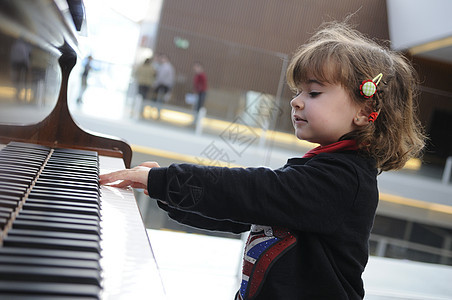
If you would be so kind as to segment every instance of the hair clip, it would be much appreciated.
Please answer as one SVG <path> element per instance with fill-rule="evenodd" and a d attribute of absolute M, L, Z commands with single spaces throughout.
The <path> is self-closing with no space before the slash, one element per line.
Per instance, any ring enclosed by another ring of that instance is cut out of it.
<path fill-rule="evenodd" d="M 381 74 L 380 72 L 376 77 L 371 80 L 364 80 L 360 86 L 360 94 L 366 98 L 371 98 L 375 94 L 377 90 L 377 86 L 383 76 L 382 72 Z"/>
<path fill-rule="evenodd" d="M 379 114 L 378 112 L 372 112 L 368 117 L 368 121 L 370 122 L 374 122 L 377 118 Z"/>

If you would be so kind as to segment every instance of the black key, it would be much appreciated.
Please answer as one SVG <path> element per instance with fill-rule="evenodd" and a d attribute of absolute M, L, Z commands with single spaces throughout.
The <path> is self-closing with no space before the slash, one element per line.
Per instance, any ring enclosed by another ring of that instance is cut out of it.
<path fill-rule="evenodd" d="M 33 192 L 46 193 L 59 193 L 67 195 L 71 194 L 82 194 L 85 196 L 93 197 L 97 198 L 100 194 L 97 192 L 83 190 L 85 191 L 80 191 L 79 189 L 61 188 L 52 187 L 52 188 L 44 186 L 36 186 L 36 184 L 33 188 Z"/>
<path fill-rule="evenodd" d="M 17 300 L 40 300 L 63 299 L 69 300 L 92 299 L 99 299 L 100 297 L 101 288 L 96 285 L 63 283 L 41 283 L 22 281 L 14 281 L 0 280 L 0 299 Z"/>
<path fill-rule="evenodd" d="M 2 196 L 16 196 L 20 198 L 21 198 L 24 196 L 25 192 L 24 190 L 20 190 L 13 188 L 15 187 L 7 188 L 1 188 L 0 186 L 0 198 L 2 198 Z"/>
<path fill-rule="evenodd" d="M 34 179 L 34 177 L 32 176 L 18 176 L 20 175 L 10 176 L 0 175 L 0 182 L 6 183 L 10 182 L 13 183 L 26 184 L 29 186 Z"/>
<path fill-rule="evenodd" d="M 94 252 L 72 251 L 63 250 L 47 249 L 33 249 L 14 247 L 0 247 L 0 256 L 17 256 L 17 255 L 30 257 L 47 258 L 70 259 L 85 260 L 100 261 L 100 254 Z"/>
<path fill-rule="evenodd" d="M 29 195 L 30 198 L 41 199 L 52 199 L 66 201 L 64 200 L 73 201 L 80 201 L 92 203 L 99 203 L 99 196 L 96 192 L 89 191 L 85 193 L 85 191 L 76 191 L 68 192 L 70 191 L 65 192 L 57 190 L 45 190 L 33 189 Z"/>
<path fill-rule="evenodd" d="M 85 185 L 82 185 L 77 182 L 73 182 L 61 180 L 38 180 L 35 184 L 41 186 L 54 187 L 63 188 L 65 187 L 75 189 L 84 190 L 88 190 L 98 192 L 99 190 L 99 186 L 97 185 L 93 185 L 89 184 Z"/>
<path fill-rule="evenodd" d="M 23 209 L 37 210 L 48 211 L 59 212 L 70 213 L 81 214 L 92 215 L 100 217 L 100 213 L 97 209 L 78 207 L 74 207 L 58 205 L 51 205 L 34 203 L 30 203 L 26 202 L 23 207 Z"/>
<path fill-rule="evenodd" d="M 11 214 L 14 210 L 13 208 L 8 207 L 4 207 L 0 205 L 0 212 L 5 213 Z"/>
<path fill-rule="evenodd" d="M 46 200 L 40 199 L 28 198 L 26 203 L 29 204 L 37 204 L 48 205 L 50 206 L 55 205 L 64 207 L 68 207 L 79 208 L 77 207 L 84 208 L 89 208 L 98 210 L 100 208 L 99 207 L 96 202 L 96 204 L 80 202 L 66 201 L 60 201 L 55 199 L 59 199 L 58 198 Z"/>
<path fill-rule="evenodd" d="M 13 165 L 17 167 L 20 167 L 39 168 L 42 166 L 42 162 L 35 162 L 31 161 L 23 160 L 8 158 L 2 158 L 4 159 L 0 160 L 0 165 Z"/>
<path fill-rule="evenodd" d="M 81 222 L 85 221 L 89 222 L 94 221 L 98 222 L 99 221 L 99 217 L 98 216 L 77 214 L 58 212 L 47 211 L 31 210 L 22 210 L 19 216 L 18 217 L 38 216 L 51 219 L 52 218 L 63 218 L 68 220 L 72 220 L 76 223 L 78 219 Z"/>
<path fill-rule="evenodd" d="M 13 266 L 5 264 L 0 264 L 0 280 L 17 281 L 44 282 L 67 283 L 94 284 L 100 286 L 101 279 L 98 271 L 97 270 L 70 268 L 62 268 L 23 266 Z"/>
<path fill-rule="evenodd" d="M 8 207 L 14 209 L 19 206 L 20 199 L 19 201 L 5 200 L 0 199 L 0 206 L 3 207 Z"/>
<path fill-rule="evenodd" d="M 13 228 L 24 229 L 45 230 L 49 231 L 68 232 L 87 234 L 93 234 L 100 235 L 100 231 L 99 227 L 90 225 L 70 224 L 59 223 L 51 222 L 27 221 L 27 220 L 16 219 L 13 224 Z"/>
<path fill-rule="evenodd" d="M 30 171 L 32 170 L 15 169 L 5 166 L 0 166 L 0 175 L 13 175 L 26 176 L 28 177 L 32 175 L 33 174 L 34 176 L 36 172 L 37 174 L 37 171 L 35 172 Z"/>
<path fill-rule="evenodd" d="M 38 221 L 42 221 L 59 223 L 74 224 L 88 225 L 95 226 L 99 226 L 99 219 L 92 219 L 94 220 L 87 219 L 73 218 L 52 216 L 46 215 L 28 215 L 23 212 L 25 211 L 22 211 L 16 218 L 16 220 Z"/>
<path fill-rule="evenodd" d="M 5 195 L 0 195 L 0 200 L 18 201 L 21 201 L 22 199 L 23 198 L 19 196 Z"/>
<path fill-rule="evenodd" d="M 24 151 L 34 151 L 32 152 L 39 151 L 45 151 L 49 152 L 50 150 L 50 148 L 45 146 L 36 144 L 20 142 L 15 141 L 11 141 L 6 147 L 5 149 L 7 149 L 10 147 L 21 149 Z"/>
<path fill-rule="evenodd" d="M 0 189 L 9 189 L 22 190 L 27 190 L 29 186 L 28 184 L 20 183 L 12 183 L 0 182 Z"/>
<path fill-rule="evenodd" d="M 9 217 L 6 217 L 0 216 L 0 229 L 3 230 L 8 222 L 9 221 Z"/>
<path fill-rule="evenodd" d="M 24 256 L 19 255 L 15 256 L 0 256 L 0 264 L 11 265 L 20 265 L 25 266 L 29 265 L 33 266 L 56 267 L 67 267 L 74 268 L 87 269 L 100 270 L 100 265 L 97 261 L 89 260 L 65 259 L 50 258 L 34 257 Z"/>
<path fill-rule="evenodd" d="M 97 185 L 98 181 L 98 178 L 86 177 L 81 176 L 77 176 L 70 174 L 62 175 L 64 174 L 56 174 L 42 173 L 39 178 L 42 179 L 48 179 L 52 180 L 54 179 L 59 180 L 63 180 L 68 181 L 77 182 L 81 184 L 90 183 L 96 185 Z"/>
<path fill-rule="evenodd" d="M 91 241 L 96 242 L 100 242 L 100 237 L 97 235 L 91 234 L 69 233 L 65 232 L 47 231 L 13 228 L 8 231 L 8 236 L 21 236 L 34 237 L 51 238 L 65 240 L 65 239 L 72 240 Z"/>
<path fill-rule="evenodd" d="M 0 152 L 0 160 L 6 159 L 17 160 L 24 160 L 36 162 L 43 163 L 47 157 L 47 155 L 43 155 L 27 153 L 24 153 L 12 151 L 4 151 Z"/>
<path fill-rule="evenodd" d="M 4 248 L 9 246 L 16 247 L 35 248 L 44 249 L 67 250 L 76 251 L 93 252 L 100 253 L 100 247 L 98 242 L 77 240 L 71 240 L 65 239 L 65 240 L 50 238 L 29 237 L 25 236 L 10 236 L 8 235 L 3 241 Z"/>

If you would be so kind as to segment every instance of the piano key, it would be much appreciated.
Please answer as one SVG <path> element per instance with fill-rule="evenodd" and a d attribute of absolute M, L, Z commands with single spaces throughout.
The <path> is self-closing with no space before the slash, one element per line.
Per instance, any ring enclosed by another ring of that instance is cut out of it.
<path fill-rule="evenodd" d="M 83 154 L 81 153 L 73 153 L 57 151 L 57 150 L 53 152 L 52 159 L 59 159 L 63 160 L 66 159 L 70 159 L 76 162 L 86 162 L 98 164 L 98 156 L 96 155 L 91 155 L 93 156 Z"/>
<path fill-rule="evenodd" d="M 29 195 L 28 199 L 42 199 L 46 200 L 65 201 L 75 201 L 84 203 L 88 203 L 95 204 L 99 207 L 99 199 L 97 195 L 93 196 L 88 195 L 84 195 L 79 192 L 80 193 L 69 193 L 65 194 L 57 192 L 48 191 L 43 193 L 37 192 L 33 190 Z"/>
<path fill-rule="evenodd" d="M 9 183 L 4 182 L 0 182 L 0 189 L 10 189 L 23 190 L 27 190 L 29 186 L 28 184 L 20 183 L 13 183 L 9 182 Z"/>
<path fill-rule="evenodd" d="M 57 180 L 49 180 L 43 179 L 38 181 L 37 180 L 36 185 L 44 186 L 53 187 L 65 188 L 63 187 L 73 188 L 81 190 L 87 190 L 96 191 L 96 193 L 99 189 L 99 186 L 97 185 L 88 184 L 82 185 L 76 182 L 71 181 Z"/>
<path fill-rule="evenodd" d="M 57 206 L 73 208 L 83 208 L 97 210 L 99 213 L 99 206 L 96 202 L 96 204 L 83 202 L 63 201 L 59 201 L 54 199 L 42 200 L 44 199 L 37 199 L 31 198 L 29 197 L 26 202 L 28 204 L 39 204 L 53 206 Z"/>
<path fill-rule="evenodd" d="M 24 214 L 23 210 L 16 218 L 16 220 L 38 221 L 43 221 L 59 223 L 75 224 L 99 226 L 99 218 L 93 219 L 94 220 L 78 218 L 61 216 L 38 215 L 30 215 Z"/>
<path fill-rule="evenodd" d="M 88 160 L 80 158 L 75 157 L 71 157 L 65 156 L 67 157 L 60 156 L 59 158 L 57 155 L 53 155 L 49 158 L 48 163 L 53 164 L 57 164 L 63 166 L 68 166 L 66 165 L 75 166 L 86 167 L 88 168 L 93 167 L 97 167 L 98 165 L 97 161 L 95 160 Z"/>
<path fill-rule="evenodd" d="M 0 167 L 4 169 L 6 168 L 13 169 L 18 169 L 17 166 L 17 162 L 13 160 L 9 159 L 3 159 L 1 160 L 0 161 Z M 21 170 L 32 170 L 30 171 L 38 170 L 42 165 L 43 164 L 39 165 L 36 163 L 32 164 L 21 164 L 20 167 Z"/>
<path fill-rule="evenodd" d="M 42 166 L 42 162 L 35 162 L 31 161 L 23 160 L 8 158 L 2 158 L 0 161 L 0 165 L 5 165 L 3 166 L 10 165 L 14 165 L 22 167 L 35 168 L 40 168 L 38 167 Z"/>
<path fill-rule="evenodd" d="M 11 265 L 31 265 L 35 266 L 58 267 L 65 267 L 85 269 L 89 269 L 100 270 L 99 262 L 92 260 L 87 260 L 67 259 L 34 257 L 17 255 L 18 256 L 0 256 L 0 264 Z"/>
<path fill-rule="evenodd" d="M 100 253 L 100 247 L 98 242 L 79 240 L 77 240 L 46 238 L 22 236 L 8 236 L 3 239 L 3 245 L 7 247 L 9 246 L 18 247 L 48 249 L 65 250 L 78 251 L 93 252 Z"/>
<path fill-rule="evenodd" d="M 4 151 L 0 152 L 0 160 L 5 159 L 3 158 L 16 160 L 20 159 L 23 159 L 42 163 L 47 157 L 49 155 L 45 154 L 37 154 L 25 153 L 13 151 Z"/>
<path fill-rule="evenodd" d="M 70 154 L 77 155 L 81 155 L 86 158 L 92 158 L 97 160 L 98 156 L 98 153 L 95 151 L 86 150 L 69 148 L 54 148 L 55 153 L 56 153 L 60 155 L 65 155 Z"/>
<path fill-rule="evenodd" d="M 10 147 L 19 148 L 25 151 L 50 151 L 50 149 L 49 147 L 37 144 L 27 143 L 15 141 L 11 141 L 7 146 L 8 149 Z"/>
<path fill-rule="evenodd" d="M 65 168 L 68 166 L 72 166 L 76 167 L 80 169 L 89 169 L 96 168 L 98 165 L 97 161 L 93 160 L 86 160 L 73 158 L 63 157 L 58 157 L 54 155 L 49 158 L 49 159 L 47 163 L 51 166 L 56 168 L 61 167 L 61 168 Z"/>
<path fill-rule="evenodd" d="M 52 157 L 56 159 L 59 158 L 64 159 L 68 159 L 66 158 L 72 159 L 75 161 L 81 160 L 86 161 L 97 162 L 98 158 L 97 153 L 94 155 L 86 155 L 86 153 L 71 152 L 65 151 L 59 151 L 59 149 L 54 149 L 54 151 Z"/>
<path fill-rule="evenodd" d="M 35 176 L 24 176 L 18 175 L 10 176 L 0 175 L 0 182 L 6 183 L 8 182 L 22 184 L 30 185 L 31 183 L 35 178 Z"/>
<path fill-rule="evenodd" d="M 35 185 L 33 188 L 33 192 L 42 193 L 55 193 L 55 194 L 59 193 L 69 195 L 82 193 L 84 195 L 91 197 L 99 197 L 99 191 L 95 192 L 91 191 L 86 191 L 86 190 L 82 192 L 78 189 L 62 188 L 58 188 L 54 187 L 50 188 L 45 186 Z"/>
<path fill-rule="evenodd" d="M 4 207 L 0 206 L 0 212 L 5 213 L 11 214 L 12 213 L 14 209 L 13 209 L 9 207 Z"/>
<path fill-rule="evenodd" d="M 9 216 L 5 217 L 4 216 L 0 216 L 0 229 L 2 229 L 3 230 L 8 222 L 9 220 Z"/>
<path fill-rule="evenodd" d="M 4 188 L 0 187 L 0 199 L 5 196 L 9 196 L 18 197 L 19 199 L 23 197 L 26 191 L 27 190 L 15 189 L 14 187 L 8 188 Z"/>
<path fill-rule="evenodd" d="M 19 196 L 15 195 L 0 195 L 0 200 L 18 201 L 20 201 L 23 199 Z"/>
<path fill-rule="evenodd" d="M 45 282 L 68 283 L 94 284 L 100 286 L 101 279 L 98 271 L 96 270 L 71 268 L 64 268 L 32 266 L 13 266 L 6 264 L 0 264 L 0 280 L 17 281 Z"/>
<path fill-rule="evenodd" d="M 5 147 L 2 152 L 18 152 L 22 153 L 39 154 L 47 154 L 51 152 L 50 148 L 44 149 L 35 149 L 20 147 L 12 147 L 9 145 Z"/>
<path fill-rule="evenodd" d="M 73 224 L 59 223 L 40 221 L 31 221 L 19 219 L 16 219 L 13 224 L 13 228 L 43 230 L 65 232 L 81 233 L 90 234 L 95 234 L 100 235 L 100 228 L 96 226 L 79 224 Z"/>
<path fill-rule="evenodd" d="M 101 291 L 101 288 L 95 285 L 63 283 L 43 283 L 20 281 L 0 281 L 0 298 L 14 300 L 18 299 L 23 300 L 42 300 L 63 299 L 68 300 L 75 299 L 73 300 L 88 299 L 99 299 L 99 295 Z"/>
<path fill-rule="evenodd" d="M 53 180 L 54 179 L 59 180 L 63 180 L 81 183 L 82 184 L 88 183 L 96 185 L 98 184 L 98 178 L 95 178 L 81 177 L 68 174 L 65 175 L 61 174 L 56 174 L 42 173 L 39 178 L 42 179 L 49 179 Z"/>
<path fill-rule="evenodd" d="M 65 166 L 57 165 L 47 164 L 45 170 L 50 172 L 57 171 L 73 171 L 77 173 L 81 173 L 88 174 L 93 176 L 97 176 L 98 172 L 96 168 L 91 168 L 76 166 Z"/>
<path fill-rule="evenodd" d="M 14 256 L 18 255 L 22 256 L 44 258 L 70 259 L 84 260 L 99 261 L 101 257 L 99 253 L 93 252 L 74 251 L 66 250 L 44 249 L 12 247 L 0 247 L 0 256 Z"/>
<path fill-rule="evenodd" d="M 31 174 L 35 174 L 35 173 L 28 170 L 13 168 L 5 166 L 0 166 L 0 174 L 3 175 L 18 175 L 30 177 Z M 32 175 L 31 177 L 33 177 Z M 37 174 L 37 171 L 36 172 Z"/>
<path fill-rule="evenodd" d="M 8 231 L 8 236 L 22 236 L 35 237 L 52 238 L 66 240 L 64 239 L 75 240 L 80 240 L 98 242 L 100 241 L 100 237 L 97 235 L 91 234 L 69 233 L 65 232 L 45 231 L 39 230 L 21 229 L 13 228 Z"/>
<path fill-rule="evenodd" d="M 13 209 L 17 207 L 19 204 L 20 200 L 16 201 L 10 200 L 4 200 L 0 199 L 0 206 L 4 207 L 8 207 Z"/>
<path fill-rule="evenodd" d="M 81 223 L 85 221 L 88 222 L 94 221 L 97 225 L 100 218 L 98 216 L 92 215 L 86 215 L 67 213 L 62 212 L 44 211 L 34 210 L 30 210 L 24 209 L 26 210 L 22 210 L 18 218 L 23 217 L 27 217 L 34 216 L 43 217 L 48 220 L 52 220 L 52 218 L 62 218 L 66 220 L 73 220 L 73 222 L 77 222 L 79 219 Z"/>
<path fill-rule="evenodd" d="M 97 169 L 93 169 L 92 172 L 88 173 L 85 171 L 66 169 L 57 169 L 55 168 L 51 169 L 47 167 L 43 170 L 42 174 L 66 175 L 77 176 L 92 178 L 98 178 Z"/>

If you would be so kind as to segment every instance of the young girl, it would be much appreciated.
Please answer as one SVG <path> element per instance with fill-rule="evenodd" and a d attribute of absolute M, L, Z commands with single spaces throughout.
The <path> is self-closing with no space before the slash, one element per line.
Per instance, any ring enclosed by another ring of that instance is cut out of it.
<path fill-rule="evenodd" d="M 168 212 L 170 217 L 180 222 L 200 228 L 238 233 L 251 230 L 244 255 L 242 283 L 235 299 L 363 299 L 364 291 L 361 276 L 368 259 L 368 241 L 378 201 L 378 194 L 376 177 L 379 172 L 401 168 L 408 159 L 418 154 L 423 147 L 424 137 L 415 115 L 413 99 L 416 82 L 413 69 L 401 55 L 382 48 L 346 25 L 333 23 L 327 26 L 314 35 L 311 40 L 297 51 L 289 65 L 287 73 L 288 84 L 297 93 L 290 103 L 292 110 L 291 116 L 297 138 L 320 144 L 301 158 L 292 158 L 281 168 L 274 170 L 266 168 L 227 168 L 177 164 L 161 169 L 156 162 L 149 162 L 135 168 L 102 175 L 100 182 L 104 184 L 124 180 L 115 186 L 122 187 L 128 186 L 144 188 L 150 196 L 159 200 L 159 206 Z"/>

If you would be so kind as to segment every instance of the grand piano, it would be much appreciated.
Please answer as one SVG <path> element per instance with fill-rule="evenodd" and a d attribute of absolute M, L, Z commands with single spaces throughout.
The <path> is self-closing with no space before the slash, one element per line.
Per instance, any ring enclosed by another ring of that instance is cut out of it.
<path fill-rule="evenodd" d="M 155 258 L 132 191 L 98 185 L 99 173 L 130 167 L 132 154 L 130 146 L 123 140 L 82 130 L 72 118 L 67 101 L 69 76 L 80 55 L 77 45 L 78 32 L 84 23 L 83 3 L 79 0 L 0 0 L 0 240 L 0 299 L 165 299 L 165 293 Z"/>

